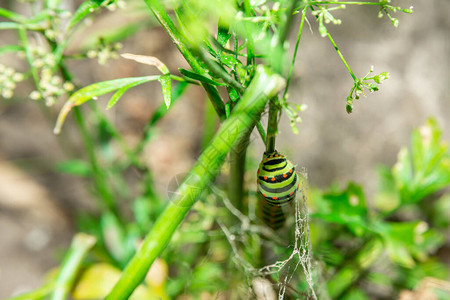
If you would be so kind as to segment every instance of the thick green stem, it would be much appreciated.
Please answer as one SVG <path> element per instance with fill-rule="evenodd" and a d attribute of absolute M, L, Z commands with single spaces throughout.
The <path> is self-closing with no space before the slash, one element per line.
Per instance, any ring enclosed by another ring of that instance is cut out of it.
<path fill-rule="evenodd" d="M 209 76 L 206 72 L 202 67 L 189 49 L 186 42 L 183 37 L 179 32 L 167 13 L 164 8 L 158 0 L 144 0 L 155 16 L 159 22 L 167 32 L 174 43 L 190 65 L 194 71 L 205 76 Z M 201 83 L 208 95 L 215 109 L 221 120 L 225 120 L 225 107 L 223 102 L 216 88 L 209 84 L 203 82 Z"/>
<path fill-rule="evenodd" d="M 276 47 L 273 48 L 272 53 L 270 60 L 271 67 L 277 72 L 282 74 L 284 67 L 284 45 L 287 37 L 290 30 L 296 1 L 294 0 L 290 0 L 289 6 L 286 10 L 284 17 L 284 21 L 281 29 L 277 36 L 277 40 Z M 275 146 L 276 136 L 278 132 L 278 120 L 279 110 L 278 99 L 274 98 L 270 100 L 269 107 L 269 117 L 267 130 L 266 151 L 267 153 L 271 153 L 275 151 Z"/>
<path fill-rule="evenodd" d="M 159 217 L 154 226 L 143 242 L 141 247 L 125 269 L 120 279 L 106 299 L 110 300 L 117 299 L 126 299 L 142 281 L 156 257 L 158 257 L 167 245 L 176 229 L 183 220 L 190 209 L 197 200 L 202 192 L 211 182 L 218 172 L 227 154 L 240 140 L 248 128 L 254 126 L 268 99 L 274 97 L 284 86 L 284 80 L 260 65 L 252 82 L 235 108 L 231 116 L 223 124 L 209 146 L 203 153 L 185 180 L 181 185 L 165 211 Z"/>
<path fill-rule="evenodd" d="M 96 241 L 95 237 L 82 233 L 78 233 L 73 239 L 72 243 L 70 248 L 66 254 L 56 281 L 55 287 L 52 295 L 50 300 L 61 300 L 66 299 L 72 287 L 77 275 L 79 269 L 84 258 L 90 249 L 95 245 Z"/>
<path fill-rule="evenodd" d="M 240 211 L 242 211 L 242 201 L 244 194 L 244 175 L 245 171 L 246 155 L 251 129 L 249 128 L 243 137 L 230 154 L 230 175 L 229 179 L 228 192 L 229 198 L 232 204 Z"/>
<path fill-rule="evenodd" d="M 278 130 L 278 113 L 279 109 L 278 108 L 277 100 L 276 98 L 272 98 L 269 103 L 269 118 L 267 128 L 266 153 L 271 153 L 275 151 L 275 145 L 276 137 Z"/>

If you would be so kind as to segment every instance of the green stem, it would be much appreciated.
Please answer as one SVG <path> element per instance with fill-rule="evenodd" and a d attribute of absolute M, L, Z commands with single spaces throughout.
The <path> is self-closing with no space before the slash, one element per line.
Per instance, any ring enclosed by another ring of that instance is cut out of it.
<path fill-rule="evenodd" d="M 143 242 L 140 248 L 125 269 L 120 279 L 106 299 L 110 300 L 117 299 L 126 299 L 142 281 L 156 257 L 158 257 L 167 245 L 179 225 L 184 219 L 189 210 L 197 200 L 202 192 L 211 182 L 218 172 L 227 154 L 242 137 L 248 128 L 252 127 L 262 111 L 268 99 L 274 97 L 284 86 L 284 80 L 260 65 L 252 82 L 235 108 L 232 114 L 223 124 L 209 146 L 202 154 L 185 180 L 178 189 L 170 203 L 163 213 L 159 217 L 154 226 Z"/>
<path fill-rule="evenodd" d="M 266 144 L 267 140 L 267 137 L 265 131 L 261 122 L 262 121 L 260 121 L 256 123 L 256 126 L 259 133 L 262 139 L 264 144 Z"/>
<path fill-rule="evenodd" d="M 211 102 L 205 101 L 204 104 L 203 121 L 204 127 L 203 125 L 202 141 L 202 145 L 201 149 L 203 150 L 207 148 L 214 136 L 217 130 L 218 126 L 218 120 L 216 114 L 214 113 L 214 109 L 210 103 Z"/>
<path fill-rule="evenodd" d="M 321 5 L 325 4 L 348 5 L 366 5 L 383 6 L 383 4 L 379 2 L 371 2 L 353 1 L 311 1 L 307 3 L 310 5 Z"/>
<path fill-rule="evenodd" d="M 291 65 L 287 79 L 286 86 L 283 95 L 283 101 L 285 101 L 285 98 L 288 90 L 292 75 L 294 67 L 294 66 L 298 52 L 299 45 L 302 33 L 304 22 L 306 18 L 306 15 L 307 7 L 305 6 L 302 11 L 302 15 L 300 24 L 296 43 L 292 61 Z"/>
<path fill-rule="evenodd" d="M 251 31 L 246 21 L 244 23 L 247 39 L 247 66 L 254 64 L 255 51 L 254 48 L 254 42 L 251 33 Z M 250 3 L 250 0 L 244 0 L 244 4 L 243 2 L 246 17 L 250 17 L 253 16 L 252 11 L 252 7 Z"/>
<path fill-rule="evenodd" d="M 56 281 L 55 287 L 52 295 L 50 300 L 62 300 L 67 299 L 69 293 L 72 287 L 82 263 L 84 258 L 92 247 L 96 244 L 96 238 L 90 235 L 82 233 L 78 233 L 74 237 L 70 248 L 66 254 Z"/>
<path fill-rule="evenodd" d="M 27 18 L 21 15 L 8 10 L 0 7 L 0 17 L 3 17 L 11 20 L 18 23 L 25 23 L 27 20 Z"/>
<path fill-rule="evenodd" d="M 56 9 L 59 5 L 61 1 L 62 0 L 46 0 L 45 3 L 45 7 L 51 9 Z"/>
<path fill-rule="evenodd" d="M 284 64 L 283 62 L 284 52 L 284 44 L 290 30 L 291 25 L 295 8 L 296 0 L 291 0 L 289 6 L 286 10 L 284 17 L 285 21 L 284 21 L 281 29 L 277 36 L 277 42 L 272 50 L 272 54 L 270 59 L 271 67 L 273 67 L 276 72 L 282 73 Z M 277 98 L 272 98 L 269 103 L 269 117 L 267 129 L 266 152 L 271 153 L 275 151 L 275 146 L 276 136 L 278 132 L 278 123 L 279 107 Z"/>
<path fill-rule="evenodd" d="M 251 132 L 252 126 L 244 135 L 244 136 L 240 141 L 233 149 L 230 154 L 230 172 L 228 188 L 228 194 L 230 201 L 236 209 L 237 208 L 240 212 L 243 209 L 242 202 L 244 195 L 244 180 L 246 157 L 247 149 L 249 142 L 249 137 Z"/>
<path fill-rule="evenodd" d="M 351 69 L 340 51 L 330 34 L 327 28 L 325 27 L 324 27 L 326 31 L 327 36 L 334 47 L 339 56 L 349 72 L 354 81 L 358 80 L 357 79 L 357 77 L 356 77 Z M 314 10 L 314 9 L 311 4 L 310 7 L 310 8 L 313 12 Z M 317 15 L 315 15 L 316 19 L 319 20 L 319 16 Z"/>
<path fill-rule="evenodd" d="M 232 87 L 241 94 L 243 94 L 245 90 L 243 86 L 239 83 L 216 63 L 208 58 L 206 56 L 202 50 L 200 49 L 196 49 L 196 53 L 200 56 L 211 72 L 213 74 L 217 77 L 221 78 L 223 81 Z"/>
<path fill-rule="evenodd" d="M 292 22 L 295 9 L 295 4 L 298 2 L 295 0 L 290 0 L 290 5 L 286 10 L 284 17 L 284 22 L 282 23 L 282 27 L 277 37 L 277 40 L 281 45 L 284 44 L 288 36 L 289 32 L 291 28 L 291 24 Z"/>
<path fill-rule="evenodd" d="M 28 63 L 30 67 L 32 77 L 36 87 L 38 91 L 41 91 L 38 70 L 33 65 L 33 58 L 32 54 L 29 49 L 29 45 L 27 36 L 27 32 L 25 28 L 24 27 L 20 27 L 18 31 L 21 42 L 25 51 L 26 58 Z"/>
<path fill-rule="evenodd" d="M 48 283 L 45 284 L 40 287 L 39 288 L 29 292 L 12 297 L 11 297 L 5 300 L 39 300 L 46 299 L 44 298 L 50 294 L 53 291 L 55 284 L 52 280 L 52 282 Z"/>
<path fill-rule="evenodd" d="M 85 151 L 87 152 L 92 170 L 95 183 L 99 193 L 104 205 L 112 212 L 118 215 L 116 209 L 115 204 L 113 200 L 113 196 L 107 186 L 104 172 L 100 169 L 95 150 L 94 144 L 92 142 L 91 137 L 85 125 L 83 116 L 79 107 L 74 107 L 73 109 L 75 120 L 81 134 L 84 145 Z"/>
<path fill-rule="evenodd" d="M 346 61 L 336 44 L 327 29 L 327 35 L 330 41 L 333 45 L 336 51 L 344 64 L 349 72 L 354 81 L 358 80 L 357 79 L 357 77 L 356 77 Z"/>
<path fill-rule="evenodd" d="M 266 153 L 272 153 L 276 150 L 275 149 L 276 136 L 278 132 L 278 111 L 279 111 L 277 102 L 278 102 L 277 98 L 274 98 L 270 100 L 269 105 L 269 116 L 267 128 Z"/>
<path fill-rule="evenodd" d="M 204 76 L 209 76 L 197 60 L 189 49 L 186 42 L 183 37 L 179 32 L 167 13 L 164 8 L 158 0 L 144 0 L 149 8 L 150 8 L 157 19 L 169 35 L 171 39 L 185 58 L 194 71 Z M 204 88 L 208 95 L 210 100 L 214 107 L 221 120 L 225 120 L 225 107 L 224 103 L 215 87 L 209 84 L 202 82 L 201 84 Z"/>

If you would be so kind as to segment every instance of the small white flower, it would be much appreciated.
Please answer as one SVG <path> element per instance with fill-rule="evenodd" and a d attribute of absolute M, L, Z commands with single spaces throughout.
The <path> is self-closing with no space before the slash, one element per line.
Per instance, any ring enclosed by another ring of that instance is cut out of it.
<path fill-rule="evenodd" d="M 62 81 L 60 77 L 58 76 L 53 76 L 50 82 L 51 84 L 56 86 L 57 85 L 61 84 Z"/>
<path fill-rule="evenodd" d="M 21 73 L 15 73 L 12 77 L 13 81 L 18 82 L 22 81 L 24 79 L 24 75 Z"/>
<path fill-rule="evenodd" d="M 38 100 L 42 97 L 41 96 L 40 92 L 39 92 L 35 90 L 36 91 L 32 91 L 29 96 L 32 100 Z"/>
<path fill-rule="evenodd" d="M 117 0 L 119 1 L 116 1 L 117 7 L 121 9 L 125 9 L 126 7 L 126 1 L 121 0 Z"/>
<path fill-rule="evenodd" d="M 38 58 L 39 59 L 35 59 L 32 64 L 34 66 L 32 67 L 39 68 L 40 68 L 44 66 L 44 61 L 42 59 Z"/>
<path fill-rule="evenodd" d="M 3 89 L 2 92 L 2 97 L 4 97 L 6 99 L 10 99 L 13 95 L 13 90 L 9 89 Z"/>
<path fill-rule="evenodd" d="M 87 53 L 87 57 L 89 58 L 93 58 L 97 57 L 98 54 L 96 50 L 89 50 Z"/>
<path fill-rule="evenodd" d="M 8 80 L 3 83 L 3 87 L 6 89 L 11 89 L 11 90 L 15 89 L 16 85 L 16 83 L 15 82 L 11 80 Z"/>
<path fill-rule="evenodd" d="M 9 77 L 10 77 L 15 73 L 14 69 L 8 67 L 4 70 L 3 74 Z"/>
<path fill-rule="evenodd" d="M 64 90 L 69 92 L 74 90 L 74 87 L 73 83 L 69 82 L 65 82 L 63 85 Z"/>
<path fill-rule="evenodd" d="M 44 33 L 47 38 L 51 40 L 55 40 L 56 36 L 56 32 L 55 31 L 51 29 L 46 29 Z"/>
<path fill-rule="evenodd" d="M 45 104 L 46 106 L 50 106 L 54 105 L 56 101 L 55 97 L 46 97 L 45 100 Z"/>

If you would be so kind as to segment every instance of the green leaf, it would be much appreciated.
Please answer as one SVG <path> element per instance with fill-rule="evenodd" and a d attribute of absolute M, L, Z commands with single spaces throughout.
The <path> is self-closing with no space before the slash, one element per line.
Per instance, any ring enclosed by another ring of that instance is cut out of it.
<path fill-rule="evenodd" d="M 179 68 L 179 70 L 182 75 L 191 79 L 197 80 L 208 84 L 220 86 L 226 86 L 226 84 L 224 83 L 217 82 L 211 79 L 197 73 L 192 72 L 181 68 Z"/>
<path fill-rule="evenodd" d="M 341 297 L 340 298 L 340 299 L 345 300 L 369 300 L 369 298 L 363 290 L 358 288 L 353 288 L 351 289 Z"/>
<path fill-rule="evenodd" d="M 176 85 L 175 84 L 174 90 L 171 97 L 171 105 L 173 106 L 178 99 L 179 99 L 186 89 L 189 83 L 185 82 L 181 82 Z M 153 115 L 152 119 L 149 123 L 149 125 L 153 125 L 161 119 L 168 111 L 165 103 L 160 105 Z"/>
<path fill-rule="evenodd" d="M 190 287 L 193 291 L 206 291 L 215 292 L 225 288 L 225 283 L 222 279 L 224 274 L 223 273 L 223 269 L 220 265 L 210 262 L 206 262 L 199 265 L 193 270 L 192 279 Z"/>
<path fill-rule="evenodd" d="M 127 90 L 135 86 L 139 85 L 148 81 L 149 80 L 143 79 L 140 81 L 133 82 L 121 88 L 115 93 L 114 94 L 109 101 L 106 108 L 108 110 L 112 108 Z"/>
<path fill-rule="evenodd" d="M 67 30 L 71 29 L 88 15 L 94 12 L 100 5 L 104 0 L 87 0 L 89 1 L 84 1 L 78 8 L 73 15 L 69 22 L 68 27 L 67 25 Z"/>
<path fill-rule="evenodd" d="M 100 82 L 90 85 L 79 90 L 72 95 L 67 101 L 59 113 L 57 121 L 54 130 L 54 134 L 59 134 L 66 117 L 73 107 L 78 106 L 95 97 L 120 89 L 129 85 L 135 84 L 136 85 L 151 81 L 159 80 L 160 76 L 145 76 L 143 77 L 138 77 L 124 78 L 107 81 Z"/>
<path fill-rule="evenodd" d="M 323 195 L 323 198 L 318 198 L 319 203 L 316 203 L 318 212 L 311 215 L 326 222 L 342 224 L 348 227 L 355 235 L 360 236 L 367 230 L 367 209 L 363 192 L 361 187 L 353 183 L 350 183 L 345 190 L 333 192 Z"/>
<path fill-rule="evenodd" d="M 402 270 L 401 277 L 401 285 L 409 289 L 414 289 L 426 277 L 430 278 L 431 277 L 435 279 L 440 279 L 444 280 L 448 279 L 449 273 L 450 273 L 448 268 L 449 267 L 435 259 L 430 259 L 415 265 L 412 269 L 406 269 Z M 447 299 L 446 297 L 442 299 Z"/>
<path fill-rule="evenodd" d="M 414 130 L 412 137 L 412 144 L 411 151 L 404 149 L 400 150 L 398 161 L 393 168 L 392 171 L 397 186 L 401 194 L 402 201 L 406 203 L 414 203 L 419 201 L 428 195 L 437 191 L 450 185 L 450 154 L 447 144 L 441 141 L 441 132 L 435 120 L 429 119 L 426 124 L 419 129 Z"/>
<path fill-rule="evenodd" d="M 378 174 L 379 186 L 378 191 L 374 199 L 374 204 L 377 209 L 386 215 L 393 211 L 399 207 L 401 203 L 400 195 L 396 185 L 396 183 L 392 173 L 389 168 L 383 166 L 378 168 Z"/>
<path fill-rule="evenodd" d="M 240 64 L 240 62 L 235 56 L 228 54 L 222 54 L 220 57 L 220 61 L 227 66 L 231 68 L 238 64 Z"/>
<path fill-rule="evenodd" d="M 450 226 L 450 194 L 445 194 L 436 201 L 433 206 L 432 211 L 432 215 L 431 219 L 434 225 L 440 228 L 445 229 Z"/>
<path fill-rule="evenodd" d="M 165 74 L 159 78 L 161 85 L 163 96 L 164 101 L 167 109 L 169 109 L 169 108 L 171 104 L 171 79 L 170 74 Z"/>
<path fill-rule="evenodd" d="M 90 165 L 86 162 L 82 160 L 68 160 L 59 163 L 56 165 L 56 169 L 61 172 L 67 173 L 73 175 L 83 177 L 88 177 L 91 175 L 92 171 Z"/>
<path fill-rule="evenodd" d="M 105 245 L 108 251 L 114 259 L 118 261 L 120 265 L 125 266 L 128 261 L 135 252 L 135 251 L 139 236 L 137 230 L 136 232 L 125 229 L 121 224 L 117 217 L 110 213 L 104 213 L 101 218 L 101 227 Z M 126 227 L 129 229 L 134 229 L 131 227 Z"/>
<path fill-rule="evenodd" d="M 219 25 L 217 37 L 217 41 L 218 41 L 220 45 L 225 46 L 229 39 L 230 39 L 231 35 L 230 31 L 228 26 L 223 25 Z"/>
<path fill-rule="evenodd" d="M 422 221 L 415 221 L 411 222 L 403 222 L 399 223 L 393 222 L 389 222 L 377 223 L 376 230 L 383 239 L 388 255 L 392 261 L 404 267 L 411 268 L 415 265 L 415 261 L 413 257 L 422 260 L 426 258 L 429 252 L 435 251 L 441 244 L 444 240 L 442 236 L 432 230 L 428 230 L 427 224 Z"/>

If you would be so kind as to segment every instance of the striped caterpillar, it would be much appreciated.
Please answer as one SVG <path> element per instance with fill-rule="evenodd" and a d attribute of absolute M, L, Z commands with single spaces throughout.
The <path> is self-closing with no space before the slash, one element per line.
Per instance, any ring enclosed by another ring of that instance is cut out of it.
<path fill-rule="evenodd" d="M 264 153 L 263 158 L 259 166 L 257 177 L 257 191 L 260 207 L 261 218 L 265 224 L 275 230 L 283 227 L 288 213 L 298 190 L 300 181 L 298 175 L 295 170 L 295 166 L 284 156 L 276 151 L 272 153 Z"/>

